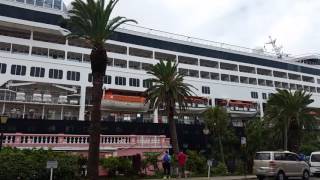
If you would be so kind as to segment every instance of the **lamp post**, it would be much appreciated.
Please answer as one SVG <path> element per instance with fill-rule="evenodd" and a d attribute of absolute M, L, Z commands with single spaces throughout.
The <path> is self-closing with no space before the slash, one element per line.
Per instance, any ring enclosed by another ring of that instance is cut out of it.
<path fill-rule="evenodd" d="M 3 126 L 7 123 L 8 117 L 9 116 L 4 115 L 0 115 L 0 125 L 1 125 L 0 129 L 1 133 L 0 140 L 0 152 L 2 148 L 3 138 L 4 140 L 4 135 L 3 134 L 4 130 Z"/>

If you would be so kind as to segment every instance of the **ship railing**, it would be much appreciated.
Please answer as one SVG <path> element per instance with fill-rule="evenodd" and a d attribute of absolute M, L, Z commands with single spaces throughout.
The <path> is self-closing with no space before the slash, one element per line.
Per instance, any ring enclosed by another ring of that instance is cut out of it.
<path fill-rule="evenodd" d="M 212 46 L 212 47 L 241 52 L 263 56 L 277 57 L 276 53 L 266 51 L 262 51 L 241 46 L 233 45 L 230 44 L 213 41 L 182 35 L 168 32 L 144 27 L 136 25 L 129 24 L 125 24 L 121 26 L 120 30 L 123 29 L 123 30 L 139 32 L 141 33 L 153 35 L 161 37 L 169 38 L 170 39 L 177 40 L 194 43 L 203 45 L 208 46 Z"/>
<path fill-rule="evenodd" d="M 23 148 L 44 148 L 67 147 L 87 147 L 90 140 L 89 135 L 81 135 L 59 134 L 33 134 L 11 133 L 4 133 L 3 143 L 5 146 Z M 170 146 L 170 140 L 163 135 L 157 135 L 153 136 L 149 135 L 101 135 L 100 140 L 100 147 L 116 147 L 123 148 L 127 147 L 143 148 L 147 148 L 158 147 L 165 148 Z"/>

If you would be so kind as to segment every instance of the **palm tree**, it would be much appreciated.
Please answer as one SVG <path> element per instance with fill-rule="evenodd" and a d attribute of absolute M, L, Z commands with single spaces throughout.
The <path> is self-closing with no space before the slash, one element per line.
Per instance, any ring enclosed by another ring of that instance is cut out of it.
<path fill-rule="evenodd" d="M 229 120 L 228 114 L 225 108 L 218 106 L 214 106 L 216 107 L 211 107 L 207 109 L 204 113 L 204 118 L 206 125 L 211 131 L 217 135 L 219 144 L 219 147 L 221 158 L 222 163 L 225 164 L 224 153 L 222 141 L 222 137 L 227 133 L 228 127 L 228 123 L 229 125 L 228 118 Z"/>
<path fill-rule="evenodd" d="M 283 146 L 284 150 L 288 150 L 288 133 L 293 124 L 299 127 L 298 129 L 301 130 L 307 126 L 312 123 L 313 116 L 310 113 L 311 109 L 307 107 L 314 101 L 311 97 L 312 95 L 303 91 L 298 90 L 293 92 L 285 89 L 283 90 L 277 89 L 277 93 L 272 95 L 267 102 L 267 105 L 265 117 L 271 124 L 275 128 L 280 132 L 282 128 L 283 138 Z"/>
<path fill-rule="evenodd" d="M 148 80 L 154 85 L 146 90 L 146 96 L 147 94 L 146 103 L 150 102 L 151 107 L 155 108 L 164 107 L 166 113 L 167 113 L 169 124 L 169 128 L 173 150 L 174 154 L 178 154 L 179 148 L 176 129 L 176 125 L 174 117 L 176 110 L 176 105 L 177 103 L 180 110 L 185 110 L 187 107 L 187 100 L 193 93 L 191 89 L 193 86 L 189 84 L 183 82 L 185 76 L 177 72 L 177 66 L 179 65 L 174 62 L 170 61 L 165 62 L 160 59 L 160 62 L 153 66 L 147 73 L 153 75 L 154 77 Z"/>
<path fill-rule="evenodd" d="M 70 18 L 68 21 L 68 26 L 73 30 L 69 37 L 75 37 L 84 39 L 93 48 L 90 55 L 92 75 L 93 76 L 92 101 L 93 106 L 91 111 L 90 140 L 89 150 L 88 169 L 88 174 L 90 179 L 93 180 L 97 179 L 98 175 L 99 152 L 100 138 L 100 127 L 101 113 L 100 111 L 102 94 L 103 78 L 105 75 L 107 63 L 107 51 L 105 43 L 116 29 L 125 22 L 136 22 L 136 21 L 119 16 L 112 18 L 110 17 L 112 12 L 119 0 L 110 0 L 107 5 L 105 0 L 75 0 L 72 4 L 72 8 L 70 11 Z"/>

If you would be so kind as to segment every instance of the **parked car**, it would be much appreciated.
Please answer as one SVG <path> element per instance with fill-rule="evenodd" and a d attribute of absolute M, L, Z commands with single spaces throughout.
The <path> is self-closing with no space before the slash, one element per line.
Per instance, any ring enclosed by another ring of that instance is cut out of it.
<path fill-rule="evenodd" d="M 310 174 L 315 176 L 319 176 L 320 174 L 320 151 L 316 152 L 312 152 L 310 156 L 309 161 L 308 160 L 310 167 Z"/>
<path fill-rule="evenodd" d="M 262 152 L 257 152 L 255 156 L 253 170 L 258 179 L 261 180 L 265 179 L 267 177 L 274 177 L 278 180 L 284 180 L 288 178 L 286 177 L 302 177 L 303 180 L 308 180 L 309 178 L 310 172 L 309 165 L 303 160 L 301 160 L 297 154 L 287 151 L 260 151 Z"/>

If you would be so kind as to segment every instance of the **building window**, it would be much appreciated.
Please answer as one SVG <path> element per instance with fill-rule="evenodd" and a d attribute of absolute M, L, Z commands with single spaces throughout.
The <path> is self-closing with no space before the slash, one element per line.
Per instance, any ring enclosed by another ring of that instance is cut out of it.
<path fill-rule="evenodd" d="M 115 79 L 115 83 L 116 85 L 120 85 L 125 86 L 126 84 L 126 79 L 127 78 L 123 77 L 116 76 Z"/>
<path fill-rule="evenodd" d="M 210 94 L 210 87 L 204 86 L 202 86 L 202 93 L 205 94 Z"/>
<path fill-rule="evenodd" d="M 262 93 L 262 97 L 263 99 L 267 99 L 267 94 L 266 93 Z"/>
<path fill-rule="evenodd" d="M 45 68 L 39 67 L 31 67 L 30 72 L 30 76 L 35 77 L 44 77 L 45 73 Z"/>
<path fill-rule="evenodd" d="M 93 81 L 93 77 L 91 73 L 89 74 L 88 75 L 88 82 L 92 82 Z"/>
<path fill-rule="evenodd" d="M 258 92 L 251 92 L 251 98 L 258 99 Z"/>
<path fill-rule="evenodd" d="M 112 82 L 112 77 L 108 75 L 106 75 L 103 80 L 104 82 L 104 84 L 111 84 Z"/>
<path fill-rule="evenodd" d="M 26 72 L 26 66 L 18 65 L 12 65 L 11 68 L 11 74 L 14 75 L 18 75 L 25 76 Z"/>
<path fill-rule="evenodd" d="M 143 80 L 143 87 L 146 88 L 150 88 L 152 85 L 152 81 L 148 79 L 144 79 L 146 80 Z"/>
<path fill-rule="evenodd" d="M 5 74 L 6 72 L 7 64 L 1 63 L 0 64 L 0 72 L 1 74 Z"/>
<path fill-rule="evenodd" d="M 138 87 L 140 86 L 140 82 L 139 79 L 135 78 L 130 78 L 129 81 L 129 86 Z"/>
<path fill-rule="evenodd" d="M 49 78 L 56 79 L 62 79 L 63 77 L 63 71 L 58 69 L 49 69 Z"/>
<path fill-rule="evenodd" d="M 78 81 L 80 81 L 80 72 L 72 71 L 67 71 L 67 80 Z"/>

